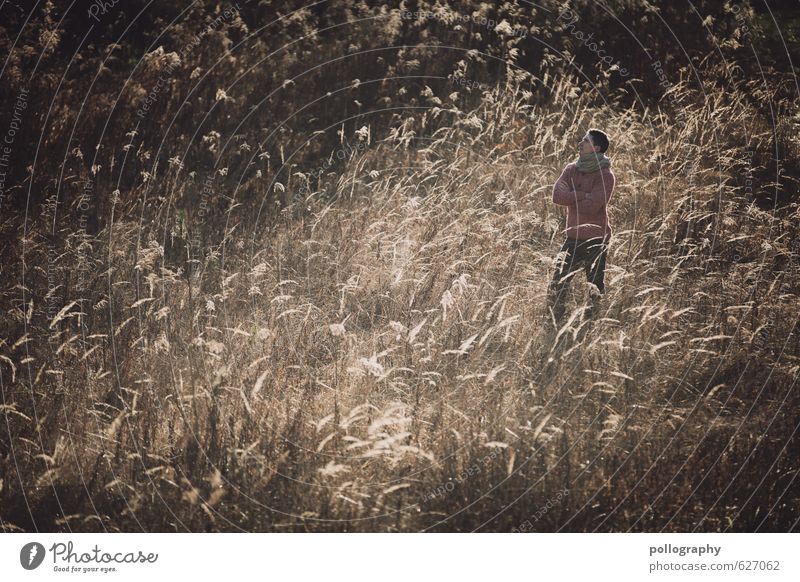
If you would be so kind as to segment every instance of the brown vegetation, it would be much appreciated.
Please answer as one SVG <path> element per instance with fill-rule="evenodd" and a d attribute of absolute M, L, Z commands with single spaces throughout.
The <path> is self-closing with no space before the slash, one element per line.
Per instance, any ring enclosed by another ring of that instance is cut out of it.
<path fill-rule="evenodd" d="M 796 185 L 785 168 L 797 167 L 797 108 L 788 83 L 743 79 L 738 63 L 710 60 L 676 77 L 667 97 L 638 105 L 601 70 L 596 91 L 558 60 L 530 75 L 508 52 L 495 80 L 476 87 L 408 78 L 433 73 L 410 45 L 381 76 L 403 76 L 390 88 L 363 88 L 372 107 L 407 83 L 415 95 L 399 109 L 371 115 L 354 90 L 302 114 L 302 123 L 319 114 L 318 141 L 291 116 L 319 95 L 353 86 L 353 65 L 330 65 L 310 99 L 296 80 L 275 103 L 249 109 L 269 93 L 252 77 L 230 84 L 261 56 L 313 29 L 314 14 L 299 12 L 271 41 L 252 42 L 250 53 L 224 53 L 254 26 L 236 14 L 180 58 L 179 70 L 142 120 L 135 112 L 172 56 L 152 46 L 139 74 L 123 87 L 92 58 L 48 112 L 35 106 L 51 79 L 41 74 L 28 124 L 76 123 L 41 139 L 42 152 L 60 152 L 20 182 L 3 212 L 3 333 L 0 348 L 3 426 L 0 436 L 0 524 L 5 530 L 138 531 L 512 531 L 685 531 L 787 531 L 795 526 L 800 505 L 797 438 L 800 262 Z M 587 126 L 601 126 L 611 135 L 618 186 L 610 213 L 615 229 L 600 316 L 585 317 L 586 284 L 577 277 L 559 350 L 544 324 L 544 300 L 564 222 L 548 194 Z M 300 45 L 269 66 L 275 88 L 310 66 Z M 89 100 L 89 127 L 72 111 L 96 72 L 106 101 Z M 362 26 L 375 45 L 400 45 L 401 29 L 374 29 Z M 333 54 L 345 55 L 358 30 L 334 34 Z M 194 66 L 214 73 L 194 90 Z M 462 53 L 455 77 L 473 76 Z M 170 35 L 191 38 L 192 19 Z M 222 69 L 211 69 L 219 54 L 229 61 Z M 287 115 L 259 124 L 273 110 Z M 108 117 L 108 136 L 96 137 Z M 527 40 L 513 36 L 506 50 Z"/>

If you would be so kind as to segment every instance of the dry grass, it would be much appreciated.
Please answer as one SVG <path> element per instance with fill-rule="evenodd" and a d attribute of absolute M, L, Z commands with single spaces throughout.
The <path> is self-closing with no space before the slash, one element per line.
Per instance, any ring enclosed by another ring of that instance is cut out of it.
<path fill-rule="evenodd" d="M 798 276 L 797 215 L 757 207 L 742 194 L 742 147 L 722 140 L 752 114 L 744 99 L 714 97 L 679 126 L 667 116 L 593 105 L 563 77 L 546 107 L 527 105 L 527 94 L 510 86 L 494 90 L 475 111 L 442 110 L 431 139 L 418 139 L 419 118 L 374 143 L 350 161 L 331 200 L 311 193 L 279 210 L 266 210 L 256 228 L 235 207 L 226 216 L 225 236 L 190 277 L 185 250 L 195 223 L 166 204 L 155 224 L 139 223 L 140 208 L 119 206 L 112 226 L 90 240 L 87 301 L 56 303 L 58 315 L 37 321 L 28 307 L 51 301 L 34 282 L 10 311 L 22 332 L 1 343 L 3 410 L 14 447 L 2 460 L 5 529 L 33 528 L 28 507 L 40 530 L 508 531 L 533 518 L 536 531 L 701 530 L 789 530 L 800 509 L 797 475 Z M 548 190 L 572 151 L 574 129 L 599 124 L 616 137 L 613 154 L 619 185 L 611 211 L 615 229 L 601 317 L 584 318 L 585 283 L 577 279 L 560 350 L 544 328 L 544 295 L 564 226 Z M 48 259 L 44 225 L 33 225 L 25 243 L 29 281 L 46 281 Z M 170 170 L 152 190 L 179 201 L 199 196 L 202 184 Z M 56 262 L 62 275 L 78 268 L 77 238 Z M 754 126 L 747 140 L 757 152 L 770 142 L 769 128 Z M 277 188 L 265 180 L 262 187 L 268 207 Z M 546 513 L 540 510 L 561 490 L 568 490 Z M 21 289 L 5 288 L 5 302 L 20 297 Z"/>

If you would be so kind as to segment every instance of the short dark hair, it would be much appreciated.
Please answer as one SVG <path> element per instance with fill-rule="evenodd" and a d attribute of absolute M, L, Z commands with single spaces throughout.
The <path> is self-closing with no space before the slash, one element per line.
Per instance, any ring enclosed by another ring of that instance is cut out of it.
<path fill-rule="evenodd" d="M 587 132 L 591 137 L 592 141 L 594 145 L 600 147 L 600 152 L 605 153 L 609 147 L 610 143 L 609 139 L 606 133 L 598 129 L 591 129 Z"/>

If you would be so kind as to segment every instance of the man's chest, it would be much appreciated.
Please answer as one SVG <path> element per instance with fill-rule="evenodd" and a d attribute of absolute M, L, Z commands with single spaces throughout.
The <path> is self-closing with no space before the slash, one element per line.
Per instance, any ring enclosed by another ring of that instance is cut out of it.
<path fill-rule="evenodd" d="M 585 192 L 593 190 L 593 188 L 597 172 L 589 174 L 574 171 L 572 177 L 573 186 L 576 191 Z"/>

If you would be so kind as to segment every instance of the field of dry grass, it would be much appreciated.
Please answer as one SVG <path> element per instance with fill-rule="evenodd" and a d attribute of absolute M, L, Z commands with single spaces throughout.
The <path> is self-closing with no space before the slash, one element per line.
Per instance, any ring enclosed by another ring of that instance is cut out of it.
<path fill-rule="evenodd" d="M 242 186 L 262 191 L 261 207 L 237 207 L 237 192 L 223 191 L 224 240 L 200 254 L 192 229 L 202 218 L 179 202 L 202 196 L 203 181 L 172 166 L 109 209 L 113 221 L 94 236 L 69 231 L 57 253 L 48 241 L 48 209 L 29 223 L 16 248 L 25 258 L 24 281 L 3 281 L 3 299 L 16 331 L 0 342 L 3 420 L 12 445 L 1 459 L 2 528 L 85 531 L 655 531 L 786 531 L 795 525 L 800 506 L 798 480 L 798 256 L 797 206 L 769 207 L 747 199 L 743 184 L 756 162 L 728 137 L 753 116 L 746 94 L 711 93 L 678 124 L 666 112 L 623 110 L 614 102 L 597 107 L 565 77 L 555 83 L 552 100 L 545 107 L 527 105 L 528 94 L 510 84 L 487 91 L 477 109 L 461 111 L 450 102 L 429 114 L 441 127 L 423 140 L 425 119 L 413 118 L 391 133 L 342 135 L 351 152 L 331 198 L 298 186 L 305 176 L 261 178 Z M 585 316 L 586 283 L 575 277 L 569 318 L 556 341 L 545 325 L 545 292 L 562 237 L 563 218 L 549 198 L 552 184 L 574 151 L 575 134 L 592 125 L 602 126 L 614 139 L 611 155 L 618 183 L 610 214 L 615 228 L 601 313 L 591 320 Z M 772 128 L 751 124 L 746 151 L 762 152 L 770 143 Z M 154 222 L 141 222 L 146 198 L 166 200 Z"/>

